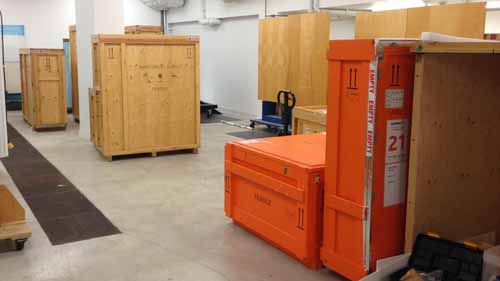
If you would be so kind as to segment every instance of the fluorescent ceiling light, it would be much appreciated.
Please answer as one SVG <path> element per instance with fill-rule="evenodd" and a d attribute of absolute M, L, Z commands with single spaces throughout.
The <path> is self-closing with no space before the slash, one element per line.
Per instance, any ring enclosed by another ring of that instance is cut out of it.
<path fill-rule="evenodd" d="M 486 7 L 488 9 L 495 9 L 500 8 L 500 1 L 488 1 Z"/>
<path fill-rule="evenodd" d="M 423 0 L 386 0 L 384 1 L 378 1 L 373 4 L 370 9 L 374 11 L 381 11 L 385 10 L 402 9 L 416 7 L 420 7 L 425 6 L 425 4 Z"/>

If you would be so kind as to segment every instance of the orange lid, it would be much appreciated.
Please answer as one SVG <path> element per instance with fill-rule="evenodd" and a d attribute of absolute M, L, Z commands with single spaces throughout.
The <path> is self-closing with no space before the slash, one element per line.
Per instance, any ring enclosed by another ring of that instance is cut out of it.
<path fill-rule="evenodd" d="M 279 158 L 287 161 L 294 162 L 299 165 L 313 168 L 322 167 L 325 165 L 326 143 L 326 133 L 322 133 L 320 134 L 297 135 L 289 136 L 277 137 L 256 139 L 239 141 L 235 142 L 235 144 Z"/>

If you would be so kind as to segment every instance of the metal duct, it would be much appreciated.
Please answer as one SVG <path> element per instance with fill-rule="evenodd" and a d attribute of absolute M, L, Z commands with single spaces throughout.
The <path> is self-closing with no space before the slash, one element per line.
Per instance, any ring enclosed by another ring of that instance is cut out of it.
<path fill-rule="evenodd" d="M 179 8 L 184 6 L 185 2 L 185 0 L 139 0 L 149 7 L 159 11 L 166 10 L 170 8 Z"/>

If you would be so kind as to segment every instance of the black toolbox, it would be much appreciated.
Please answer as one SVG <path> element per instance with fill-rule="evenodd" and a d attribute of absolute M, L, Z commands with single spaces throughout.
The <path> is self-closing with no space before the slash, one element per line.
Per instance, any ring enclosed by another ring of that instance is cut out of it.
<path fill-rule="evenodd" d="M 399 281 L 409 270 L 414 269 L 420 272 L 429 273 L 438 270 L 443 270 L 443 281 L 481 281 L 482 277 L 483 259 L 483 251 L 464 244 L 428 235 L 420 234 L 416 239 L 410 259 L 407 267 L 391 275 L 391 281 Z"/>

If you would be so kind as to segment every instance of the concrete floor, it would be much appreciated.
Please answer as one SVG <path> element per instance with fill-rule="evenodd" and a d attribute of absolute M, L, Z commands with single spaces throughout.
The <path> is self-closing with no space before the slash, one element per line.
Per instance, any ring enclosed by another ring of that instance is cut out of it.
<path fill-rule="evenodd" d="M 282 280 L 292 281 L 323 280 L 342 280 L 337 275 L 325 269 L 318 271 L 309 270 L 291 258 L 233 224 L 223 213 L 223 192 L 224 142 L 236 139 L 225 133 L 242 130 L 220 124 L 202 124 L 202 147 L 199 154 L 183 154 L 163 156 L 156 158 L 145 157 L 108 162 L 103 159 L 90 142 L 78 137 L 78 125 L 71 122 L 66 131 L 47 132 L 39 133 L 33 131 L 22 119 L 20 112 L 9 112 L 9 122 L 51 162 L 121 230 L 123 234 L 56 246 L 52 246 L 0 162 L 0 181 L 9 187 L 26 208 L 28 220 L 33 227 L 33 235 L 22 252 L 8 252 L 0 254 L 0 280 L 61 281 L 85 280 L 176 281 L 215 281 L 224 280 L 245 281 Z"/>

